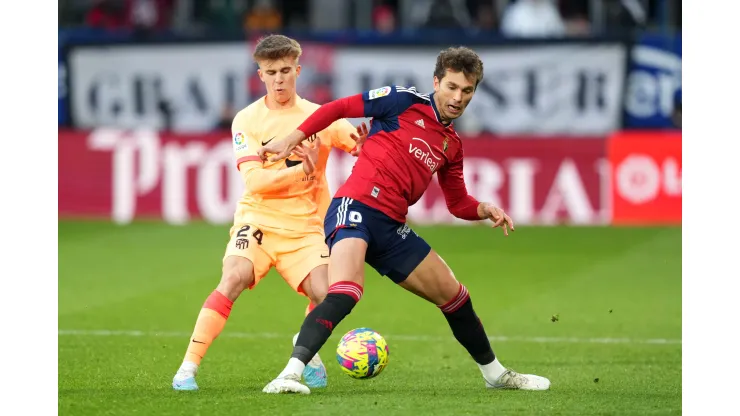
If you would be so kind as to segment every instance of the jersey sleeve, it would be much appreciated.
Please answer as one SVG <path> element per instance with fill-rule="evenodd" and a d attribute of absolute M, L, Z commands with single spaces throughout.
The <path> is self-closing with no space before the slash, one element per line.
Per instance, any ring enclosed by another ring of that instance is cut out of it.
<path fill-rule="evenodd" d="M 232 124 L 232 142 L 237 170 L 242 162 L 253 161 L 262 162 L 257 154 L 260 144 L 251 128 L 252 124 L 248 113 L 243 111 L 236 114 Z"/>
<path fill-rule="evenodd" d="M 478 214 L 479 201 L 468 194 L 465 183 L 463 173 L 463 152 L 461 147 L 456 156 L 445 166 L 437 172 L 439 183 L 444 195 L 449 212 L 459 218 L 471 221 L 476 221 L 481 219 Z"/>
<path fill-rule="evenodd" d="M 369 117 L 381 119 L 388 119 L 396 116 L 400 113 L 399 108 L 397 86 L 387 86 L 363 92 L 362 96 L 364 104 L 364 113 L 365 117 Z"/>
<path fill-rule="evenodd" d="M 342 119 L 335 122 L 330 126 L 331 132 L 332 147 L 338 148 L 346 152 L 351 152 L 356 146 L 356 142 L 351 136 L 351 134 L 355 134 L 357 130 L 350 122 L 345 119 Z"/>
<path fill-rule="evenodd" d="M 298 128 L 307 137 L 324 130 L 337 120 L 345 118 L 352 118 L 367 117 L 379 119 L 396 119 L 398 115 L 407 109 L 417 99 L 424 99 L 422 94 L 417 93 L 414 87 L 409 88 L 392 86 L 386 86 L 351 96 L 338 99 L 323 105 L 304 121 Z"/>

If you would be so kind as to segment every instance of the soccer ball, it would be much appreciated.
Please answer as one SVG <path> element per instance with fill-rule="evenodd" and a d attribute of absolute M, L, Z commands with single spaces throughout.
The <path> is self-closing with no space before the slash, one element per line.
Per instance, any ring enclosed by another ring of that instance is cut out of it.
<path fill-rule="evenodd" d="M 365 379 L 372 378 L 380 374 L 387 365 L 389 352 L 388 346 L 384 338 L 378 333 L 368 328 L 359 328 L 350 331 L 345 334 L 340 341 L 337 348 L 337 360 L 342 370 L 351 377 L 358 379 Z"/>

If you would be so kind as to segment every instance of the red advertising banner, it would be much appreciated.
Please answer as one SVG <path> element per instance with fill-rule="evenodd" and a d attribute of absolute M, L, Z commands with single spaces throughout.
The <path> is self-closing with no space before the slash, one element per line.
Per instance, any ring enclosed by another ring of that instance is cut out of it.
<path fill-rule="evenodd" d="M 616 133 L 608 139 L 608 157 L 613 170 L 611 185 L 613 204 L 613 218 L 612 223 L 622 225 L 681 224 L 682 214 L 682 132 L 667 131 L 663 132 L 648 132 L 630 131 Z"/>
<path fill-rule="evenodd" d="M 243 190 L 240 176 L 235 169 L 229 132 L 189 135 L 162 134 L 144 131 L 98 130 L 90 132 L 59 130 L 59 217 L 104 217 L 125 224 L 137 218 L 157 218 L 178 225 L 196 218 L 219 224 L 231 222 L 236 202 Z M 598 139 L 493 139 L 488 136 L 466 138 L 465 175 L 469 192 L 481 200 L 497 203 L 504 207 L 518 224 L 607 224 L 610 218 L 609 199 L 609 171 L 604 152 L 604 140 Z M 426 194 L 409 212 L 409 221 L 417 223 L 464 223 L 448 213 L 441 189 L 435 179 Z M 344 182 L 351 171 L 356 158 L 337 151 L 330 156 L 327 177 L 332 193 Z"/>

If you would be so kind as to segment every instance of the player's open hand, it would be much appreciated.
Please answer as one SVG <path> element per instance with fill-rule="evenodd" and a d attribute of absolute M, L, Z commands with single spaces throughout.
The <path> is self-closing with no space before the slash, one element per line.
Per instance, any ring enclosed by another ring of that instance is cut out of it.
<path fill-rule="evenodd" d="M 351 151 L 351 155 L 357 157 L 360 153 L 363 145 L 367 138 L 368 134 L 368 130 L 367 126 L 365 122 L 364 122 L 357 126 L 356 130 L 357 130 L 356 134 L 352 133 L 350 136 L 356 143 L 355 148 Z"/>
<path fill-rule="evenodd" d="M 508 231 L 509 227 L 513 231 L 515 230 L 513 221 L 510 216 L 505 213 L 504 210 L 492 204 L 484 204 L 482 208 L 483 213 L 482 217 L 490 219 L 493 223 L 492 227 L 495 228 L 499 227 L 503 228 L 505 236 L 509 236 Z"/>
<path fill-rule="evenodd" d="M 301 131 L 297 130 L 284 138 L 277 140 L 273 140 L 270 142 L 263 145 L 257 152 L 258 156 L 264 161 L 268 159 L 267 154 L 273 154 L 269 158 L 269 162 L 273 162 L 284 159 L 291 155 L 291 154 L 298 144 L 305 139 L 305 135 Z"/>
<path fill-rule="evenodd" d="M 317 135 L 317 137 L 313 144 L 305 143 L 300 144 L 293 149 L 292 153 L 302 159 L 303 163 L 302 163 L 305 174 L 309 175 L 315 171 L 321 144 L 321 139 Z"/>

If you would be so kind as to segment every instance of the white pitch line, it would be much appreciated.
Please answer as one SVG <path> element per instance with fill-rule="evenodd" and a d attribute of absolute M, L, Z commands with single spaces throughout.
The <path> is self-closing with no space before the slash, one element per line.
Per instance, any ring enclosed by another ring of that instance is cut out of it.
<path fill-rule="evenodd" d="M 497 336 L 490 336 L 489 340 L 493 342 L 553 343 L 594 344 L 655 344 L 682 345 L 682 339 L 662 339 L 608 338 L 551 337 L 498 336 Z M 158 337 L 189 338 L 192 334 L 188 332 L 166 331 L 115 330 L 78 330 L 74 329 L 64 330 L 59 329 L 58 336 L 113 336 L 136 337 Z M 255 333 L 233 332 L 225 331 L 219 337 L 266 339 L 292 338 L 293 334 L 267 333 Z M 447 337 L 439 336 L 411 335 L 383 335 L 390 340 L 417 341 L 450 341 L 455 339 L 451 336 Z"/>

